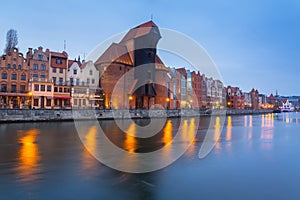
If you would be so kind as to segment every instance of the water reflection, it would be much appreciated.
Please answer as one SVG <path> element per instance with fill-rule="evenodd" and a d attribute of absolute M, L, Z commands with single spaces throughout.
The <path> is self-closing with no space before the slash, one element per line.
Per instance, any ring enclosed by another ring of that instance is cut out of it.
<path fill-rule="evenodd" d="M 261 143 L 261 147 L 264 149 L 270 149 L 273 147 L 274 129 L 274 115 L 273 113 L 271 114 L 262 115 L 261 128 L 261 133 L 260 137 Z"/>
<path fill-rule="evenodd" d="M 172 139 L 173 139 L 172 135 L 173 131 L 172 122 L 173 121 L 169 120 L 166 123 L 166 124 L 163 130 L 163 134 L 162 141 L 164 144 L 165 148 L 163 150 L 164 156 L 168 157 L 169 156 L 171 155 L 172 151 Z"/>
<path fill-rule="evenodd" d="M 38 146 L 36 142 L 37 142 L 37 135 L 39 134 L 39 130 L 35 129 L 33 129 L 26 132 L 25 131 L 25 135 L 19 138 L 19 142 L 21 145 L 21 147 L 19 151 L 17 172 L 18 176 L 22 182 L 33 181 L 38 179 L 39 177 L 39 173 L 41 169 L 41 165 L 39 163 L 41 156 L 40 157 Z"/>
<path fill-rule="evenodd" d="M 218 115 L 215 119 L 214 134 L 215 148 L 218 150 L 222 149 L 221 148 L 221 143 L 219 139 L 220 138 L 220 134 L 221 130 L 219 129 L 221 129 L 220 118 Z"/>
<path fill-rule="evenodd" d="M 129 126 L 128 130 L 126 131 L 124 143 L 124 149 L 128 151 L 129 152 L 134 153 L 137 147 L 137 138 L 133 136 L 136 135 L 136 124 L 132 122 Z"/>
<path fill-rule="evenodd" d="M 96 155 L 98 149 L 97 146 L 97 127 L 95 126 L 91 126 L 87 132 L 84 138 L 85 144 L 85 148 L 83 152 L 83 157 L 82 161 L 83 165 L 83 168 L 85 172 L 85 176 L 89 175 L 89 177 L 95 175 L 96 172 L 98 168 L 98 165 L 96 165 L 94 158 L 92 155 Z"/>

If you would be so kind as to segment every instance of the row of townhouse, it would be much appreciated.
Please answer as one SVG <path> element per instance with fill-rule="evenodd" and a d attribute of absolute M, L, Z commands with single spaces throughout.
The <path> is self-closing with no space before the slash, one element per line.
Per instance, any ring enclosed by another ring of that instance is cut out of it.
<path fill-rule="evenodd" d="M 261 99 L 258 90 L 253 89 L 249 92 L 242 92 L 242 91 L 239 87 L 235 87 L 230 86 L 226 87 L 226 95 L 227 107 L 231 109 L 251 109 L 256 110 L 261 108 L 261 105 L 260 101 Z"/>
<path fill-rule="evenodd" d="M 15 47 L 0 57 L 0 83 L 1 87 L 0 94 L 0 108 L 55 108 L 86 107 L 90 106 L 95 107 L 100 98 L 99 88 L 97 88 L 99 79 L 99 73 L 91 62 L 83 62 L 72 60 L 68 60 L 68 54 L 65 52 L 56 52 L 46 49 L 44 52 L 42 46 L 35 49 L 29 48 L 26 57 Z M 72 81 L 76 79 L 76 83 Z"/>

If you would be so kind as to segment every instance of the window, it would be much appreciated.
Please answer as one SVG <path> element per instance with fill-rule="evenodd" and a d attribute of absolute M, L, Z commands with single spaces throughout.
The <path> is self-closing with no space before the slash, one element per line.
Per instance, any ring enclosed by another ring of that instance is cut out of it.
<path fill-rule="evenodd" d="M 74 99 L 74 105 L 77 105 L 77 99 Z"/>
<path fill-rule="evenodd" d="M 93 71 L 91 69 L 89 72 L 90 75 L 93 75 Z"/>
<path fill-rule="evenodd" d="M 38 106 L 39 99 L 34 99 L 34 106 Z"/>
<path fill-rule="evenodd" d="M 33 80 L 38 80 L 38 74 L 33 74 Z"/>
<path fill-rule="evenodd" d="M 46 106 L 49 106 L 47 107 L 51 106 L 51 99 L 47 99 L 46 102 Z"/>
<path fill-rule="evenodd" d="M 82 103 L 85 107 L 86 103 L 86 100 L 84 99 L 83 98 Z"/>
<path fill-rule="evenodd" d="M 43 63 L 41 66 L 41 70 L 44 71 L 46 71 L 46 67 Z"/>
<path fill-rule="evenodd" d="M 21 74 L 21 81 L 26 81 L 26 75 L 25 74 Z"/>
<path fill-rule="evenodd" d="M 63 78 L 60 77 L 59 80 L 59 84 L 62 85 L 63 83 Z"/>
<path fill-rule="evenodd" d="M 13 80 L 17 80 L 17 74 L 12 74 L 11 80 L 12 79 Z"/>
<path fill-rule="evenodd" d="M 63 68 L 59 68 L 59 73 L 63 73 Z"/>
<path fill-rule="evenodd" d="M 33 67 L 34 70 L 38 70 L 38 64 L 34 64 Z"/>
<path fill-rule="evenodd" d="M 62 59 L 60 58 L 56 58 L 56 64 L 62 64 Z"/>
<path fill-rule="evenodd" d="M 73 85 L 74 83 L 73 84 L 74 80 L 73 78 L 70 78 L 70 84 Z"/>
<path fill-rule="evenodd" d="M 60 89 L 57 91 L 62 92 L 62 87 L 57 88 Z"/>
<path fill-rule="evenodd" d="M 52 68 L 52 72 L 55 73 L 56 73 L 56 68 Z"/>
<path fill-rule="evenodd" d="M 10 69 L 11 68 L 11 64 L 7 64 L 7 68 Z"/>
<path fill-rule="evenodd" d="M 1 84 L 1 92 L 7 92 L 7 84 Z"/>
<path fill-rule="evenodd" d="M 77 69 L 74 69 L 73 72 L 74 75 L 78 74 L 77 73 Z"/>
<path fill-rule="evenodd" d="M 90 79 L 88 77 L 87 79 L 87 85 L 91 84 L 90 83 Z"/>
<path fill-rule="evenodd" d="M 58 87 L 54 87 L 54 92 L 58 92 Z"/>
<path fill-rule="evenodd" d="M 51 90 L 51 85 L 47 85 L 47 92 L 51 92 L 52 88 Z"/>
<path fill-rule="evenodd" d="M 92 84 L 95 84 L 95 79 L 92 79 Z"/>
<path fill-rule="evenodd" d="M 16 69 L 16 64 L 13 64 L 13 69 Z"/>
<path fill-rule="evenodd" d="M 25 91 L 25 85 L 20 85 L 20 91 L 21 93 L 25 93 L 26 89 Z"/>
<path fill-rule="evenodd" d="M 40 62 L 43 58 L 43 56 L 42 55 L 38 55 L 38 59 Z"/>
<path fill-rule="evenodd" d="M 7 74 L 8 73 L 4 72 L 2 74 L 2 79 L 7 79 Z"/>
<path fill-rule="evenodd" d="M 13 61 L 17 61 L 17 59 L 15 58 L 13 58 Z"/>
<path fill-rule="evenodd" d="M 70 92 L 69 88 L 64 88 L 64 92 L 66 93 Z"/>
<path fill-rule="evenodd" d="M 16 92 L 16 88 L 17 88 L 16 84 L 12 84 L 11 87 L 11 92 Z"/>
<path fill-rule="evenodd" d="M 40 74 L 40 78 L 43 80 L 46 79 L 46 75 L 42 74 L 41 76 Z"/>
<path fill-rule="evenodd" d="M 39 91 L 39 85 L 38 84 L 34 84 L 34 91 Z"/>
<path fill-rule="evenodd" d="M 76 85 L 80 85 L 80 79 L 78 77 L 76 80 Z"/>
<path fill-rule="evenodd" d="M 45 91 L 45 85 L 41 85 L 41 89 L 39 90 L 44 91 Z"/>
<path fill-rule="evenodd" d="M 20 65 L 18 65 L 18 69 L 21 70 L 22 68 L 22 66 Z"/>
<path fill-rule="evenodd" d="M 53 77 L 52 79 L 54 84 L 56 84 L 56 77 Z"/>

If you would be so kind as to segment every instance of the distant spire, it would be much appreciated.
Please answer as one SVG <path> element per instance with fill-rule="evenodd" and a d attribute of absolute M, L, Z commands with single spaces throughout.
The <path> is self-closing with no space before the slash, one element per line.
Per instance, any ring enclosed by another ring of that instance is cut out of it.
<path fill-rule="evenodd" d="M 66 40 L 64 40 L 64 51 L 66 51 Z"/>
<path fill-rule="evenodd" d="M 276 90 L 276 96 L 278 96 L 278 90 Z"/>
<path fill-rule="evenodd" d="M 153 14 L 151 14 L 151 22 L 153 19 Z"/>

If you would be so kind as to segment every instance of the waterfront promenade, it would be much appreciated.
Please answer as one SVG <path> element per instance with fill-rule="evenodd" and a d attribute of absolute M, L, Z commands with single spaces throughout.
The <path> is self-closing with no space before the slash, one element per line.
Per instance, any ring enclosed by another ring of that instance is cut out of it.
<path fill-rule="evenodd" d="M 151 117 L 156 118 L 167 117 L 167 118 L 190 117 L 200 116 L 221 115 L 238 115 L 261 114 L 272 113 L 273 110 L 264 109 L 258 110 L 206 110 L 191 109 L 173 110 L 110 110 L 86 109 L 82 110 L 76 109 L 73 110 L 69 109 L 54 109 L 50 110 L 46 109 L 34 109 L 30 110 L 24 109 L 2 109 L 0 112 L 0 123 L 19 122 L 60 121 L 84 120 L 96 119 L 103 120 L 118 119 L 143 118 L 147 118 Z"/>

